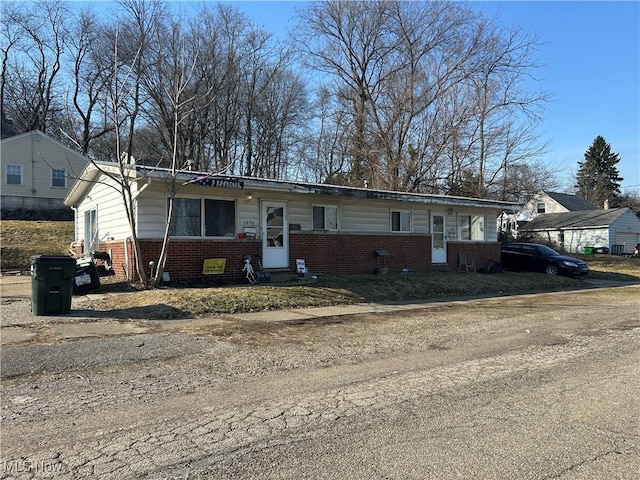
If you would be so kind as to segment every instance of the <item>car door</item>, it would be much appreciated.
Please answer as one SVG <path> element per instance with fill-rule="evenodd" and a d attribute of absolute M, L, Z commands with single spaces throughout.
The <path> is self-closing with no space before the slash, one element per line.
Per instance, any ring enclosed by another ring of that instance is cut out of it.
<path fill-rule="evenodd" d="M 521 269 L 534 272 L 539 271 L 545 271 L 544 259 L 540 257 L 538 250 L 534 246 L 526 245 L 522 245 L 522 261 L 523 267 Z"/>
<path fill-rule="evenodd" d="M 505 245 L 501 252 L 501 263 L 505 269 L 518 270 L 519 261 L 519 257 L 520 245 Z"/>

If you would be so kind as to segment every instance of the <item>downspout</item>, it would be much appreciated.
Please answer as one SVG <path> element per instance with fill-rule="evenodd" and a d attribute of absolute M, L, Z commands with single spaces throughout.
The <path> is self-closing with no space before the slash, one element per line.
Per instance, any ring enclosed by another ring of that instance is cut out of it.
<path fill-rule="evenodd" d="M 31 191 L 32 197 L 32 205 L 35 205 L 35 195 L 37 190 L 35 188 L 35 158 L 34 151 L 35 133 L 31 133 L 31 143 L 30 141 L 31 148 L 31 157 L 32 177 L 31 181 L 32 183 L 32 187 Z"/>
<path fill-rule="evenodd" d="M 77 207 L 72 205 L 71 208 L 74 212 L 74 240 L 72 244 L 70 245 L 69 249 L 71 253 L 72 253 L 75 257 L 76 253 L 73 247 L 78 244 L 78 209 Z"/>
<path fill-rule="evenodd" d="M 130 268 L 129 247 L 132 237 L 128 236 L 123 240 L 124 246 L 124 252 L 125 260 L 124 264 L 125 276 L 126 281 L 130 282 Z M 136 192 L 132 197 L 133 200 L 136 200 L 141 193 L 152 183 L 151 177 L 147 177 L 145 184 L 140 188 Z"/>

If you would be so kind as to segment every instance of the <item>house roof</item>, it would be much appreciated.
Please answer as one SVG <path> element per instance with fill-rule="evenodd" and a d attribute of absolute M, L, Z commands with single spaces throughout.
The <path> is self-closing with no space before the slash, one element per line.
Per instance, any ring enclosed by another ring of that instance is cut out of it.
<path fill-rule="evenodd" d="M 509 202 L 442 195 L 409 193 L 351 187 L 305 182 L 267 179 L 239 176 L 213 174 L 209 172 L 182 170 L 177 173 L 178 182 L 201 184 L 206 181 L 209 186 L 213 182 L 230 182 L 234 184 L 234 188 L 248 188 L 301 194 L 341 196 L 355 198 L 364 198 L 384 200 L 403 201 L 444 206 L 456 206 L 489 208 L 503 210 L 517 211 L 522 205 Z M 82 173 L 79 180 L 75 183 L 65 198 L 65 204 L 69 206 L 77 206 L 87 191 L 103 170 L 117 175 L 117 163 L 95 162 L 89 164 Z M 161 181 L 167 179 L 171 173 L 171 169 L 132 165 L 129 171 L 131 176 L 150 181 Z"/>
<path fill-rule="evenodd" d="M 540 214 L 522 226 L 520 230 L 528 231 L 545 230 L 566 230 L 586 228 L 608 227 L 621 216 L 629 210 L 626 206 L 622 208 L 612 209 L 607 210 L 603 209 L 588 210 L 557 213 Z"/>
<path fill-rule="evenodd" d="M 600 208 L 579 195 L 575 195 L 553 192 L 549 192 L 545 191 L 543 192 L 565 208 L 570 211 L 574 211 L 595 210 Z"/>

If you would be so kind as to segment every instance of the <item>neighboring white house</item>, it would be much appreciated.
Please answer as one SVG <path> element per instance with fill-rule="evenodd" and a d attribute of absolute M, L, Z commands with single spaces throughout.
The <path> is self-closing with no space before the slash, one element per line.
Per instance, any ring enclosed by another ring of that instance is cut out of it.
<path fill-rule="evenodd" d="M 612 209 L 601 209 L 559 213 L 540 214 L 530 221 L 520 227 L 520 234 L 534 237 L 544 242 L 553 244 L 567 252 L 574 253 L 583 253 L 585 247 L 605 248 L 609 251 L 614 251 L 614 245 L 620 245 L 621 253 L 631 253 L 635 245 L 640 242 L 640 220 L 628 207 Z"/>
<path fill-rule="evenodd" d="M 600 208 L 582 197 L 578 195 L 567 194 L 563 193 L 541 191 L 525 204 L 519 213 L 519 220 L 530 220 L 541 214 L 558 213 L 593 210 Z"/>
<path fill-rule="evenodd" d="M 578 195 L 541 191 L 528 201 L 518 213 L 511 215 L 505 212 L 498 218 L 498 230 L 509 234 L 515 239 L 521 239 L 543 242 L 570 253 L 584 253 L 584 247 L 605 248 L 612 252 L 616 246 L 625 253 L 631 253 L 634 247 L 640 240 L 640 219 L 628 208 L 620 208 L 614 209 L 600 208 Z"/>
<path fill-rule="evenodd" d="M 177 176 L 178 193 L 174 203 L 175 216 L 171 231 L 172 237 L 166 268 L 172 279 L 194 280 L 211 275 L 217 280 L 242 278 L 243 258 L 247 255 L 260 257 L 263 268 L 296 272 L 297 259 L 303 259 L 312 273 L 338 275 L 374 272 L 380 267 L 392 272 L 428 270 L 432 268 L 458 268 L 458 252 L 464 252 L 479 265 L 500 256 L 495 219 L 498 213 L 506 209 L 517 210 L 519 205 L 504 202 L 438 195 L 414 194 L 299 182 L 211 174 L 206 172 L 180 171 Z M 130 230 L 121 198 L 106 172 L 117 173 L 115 164 L 89 164 L 64 201 L 76 210 L 76 241 L 84 253 L 96 250 L 110 252 L 116 275 L 135 276 Z M 129 172 L 132 183 L 137 236 L 140 241 L 143 265 L 157 261 L 168 218 L 168 170 L 132 165 Z"/>
<path fill-rule="evenodd" d="M 37 130 L 3 139 L 0 144 L 0 161 L 2 176 L 1 205 L 3 217 L 29 217 L 31 213 L 63 212 L 71 219 L 72 213 L 68 207 L 64 205 L 64 199 L 75 178 L 80 174 L 89 161 L 86 157 L 39 131 Z"/>
<path fill-rule="evenodd" d="M 518 239 L 518 230 L 524 225 L 539 215 L 553 213 L 561 213 L 579 211 L 596 210 L 600 208 L 578 195 L 574 195 L 555 192 L 540 191 L 521 208 L 517 213 L 503 212 L 498 218 L 498 230 L 508 238 Z"/>

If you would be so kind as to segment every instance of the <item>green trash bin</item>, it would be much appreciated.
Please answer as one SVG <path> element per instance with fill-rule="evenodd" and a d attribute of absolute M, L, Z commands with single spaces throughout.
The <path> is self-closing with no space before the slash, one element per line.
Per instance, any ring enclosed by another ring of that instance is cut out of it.
<path fill-rule="evenodd" d="M 32 293 L 32 311 L 35 316 L 68 314 L 70 312 L 76 266 L 76 260 L 72 257 L 60 255 L 39 255 L 31 257 Z"/>
<path fill-rule="evenodd" d="M 594 247 L 583 247 L 583 250 L 584 254 L 589 255 L 593 254 L 594 252 Z"/>

